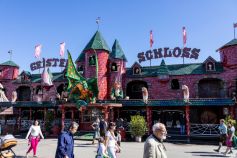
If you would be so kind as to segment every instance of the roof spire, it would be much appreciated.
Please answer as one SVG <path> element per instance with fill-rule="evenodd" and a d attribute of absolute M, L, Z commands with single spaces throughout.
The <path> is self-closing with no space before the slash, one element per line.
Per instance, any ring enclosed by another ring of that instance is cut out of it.
<path fill-rule="evenodd" d="M 97 32 L 99 30 L 99 26 L 101 19 L 102 18 L 98 17 L 96 18 L 97 28 Z"/>

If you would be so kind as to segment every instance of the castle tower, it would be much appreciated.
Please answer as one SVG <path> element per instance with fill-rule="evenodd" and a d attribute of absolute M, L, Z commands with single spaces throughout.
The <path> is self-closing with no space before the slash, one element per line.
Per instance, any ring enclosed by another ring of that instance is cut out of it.
<path fill-rule="evenodd" d="M 224 68 L 228 68 L 232 69 L 233 68 L 237 68 L 237 39 L 234 39 L 232 40 L 220 48 L 218 50 L 220 54 L 220 58 L 222 63 L 223 63 Z"/>
<path fill-rule="evenodd" d="M 76 59 L 77 68 L 83 75 L 85 78 L 89 78 L 96 77 L 96 63 L 95 61 L 97 56 L 98 62 L 98 86 L 99 90 L 98 99 L 100 100 L 107 99 L 108 95 L 107 93 L 108 89 L 108 63 L 110 50 L 106 42 L 99 31 L 97 31 L 83 50 L 79 57 Z"/>
<path fill-rule="evenodd" d="M 109 66 L 109 92 L 108 92 L 109 94 L 112 87 L 115 82 L 120 82 L 122 87 L 123 87 L 123 90 L 125 90 L 125 78 L 123 77 L 125 73 L 126 69 L 126 64 L 127 60 L 121 47 L 119 44 L 118 40 L 116 39 L 112 47 L 112 51 L 110 55 Z"/>
<path fill-rule="evenodd" d="M 0 64 L 0 80 L 14 80 L 18 77 L 19 71 L 19 66 L 15 63 L 14 62 L 9 60 L 10 61 L 3 62 L 5 63 Z"/>

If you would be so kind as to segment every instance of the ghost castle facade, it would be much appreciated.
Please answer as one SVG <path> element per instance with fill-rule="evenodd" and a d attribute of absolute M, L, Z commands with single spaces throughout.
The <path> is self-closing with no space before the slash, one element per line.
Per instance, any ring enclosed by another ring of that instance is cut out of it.
<path fill-rule="evenodd" d="M 19 66 L 12 61 L 8 61 L 0 64 L 0 83 L 4 86 L 3 90 L 9 100 L 11 100 L 13 90 L 17 92 L 17 102 L 0 102 L 1 108 L 1 121 L 3 132 L 22 132 L 27 130 L 33 119 L 39 119 L 42 123 L 44 130 L 54 133 L 61 129 L 57 125 L 67 126 L 71 120 L 79 122 L 81 131 L 89 131 L 93 129 L 90 126 L 96 117 L 103 117 L 109 121 L 115 121 L 121 117 L 125 123 L 130 121 L 130 116 L 138 114 L 144 116 L 148 123 L 149 129 L 155 122 L 163 122 L 168 128 L 171 135 L 179 130 L 182 125 L 185 125 L 185 134 L 189 136 L 212 135 L 218 135 L 217 125 L 220 119 L 229 115 L 236 119 L 237 114 L 236 101 L 235 97 L 237 89 L 237 39 L 234 39 L 218 49 L 220 56 L 220 62 L 209 56 L 204 62 L 200 63 L 166 65 L 164 58 L 159 66 L 148 66 L 144 67 L 136 62 L 130 67 L 126 67 L 127 60 L 123 51 L 116 39 L 111 50 L 106 43 L 100 32 L 97 31 L 75 61 L 78 72 L 86 78 L 93 78 L 98 71 L 98 87 L 99 91 L 96 101 L 84 106 L 78 107 L 72 102 L 68 102 L 68 95 L 64 88 L 68 85 L 68 81 L 65 75 L 66 70 L 56 73 L 51 73 L 54 87 L 44 87 L 41 83 L 41 74 L 32 74 L 26 71 L 19 72 Z M 111 92 L 114 86 L 119 81 L 123 93 L 119 99 L 114 96 Z M 184 102 L 183 95 L 182 85 L 188 85 L 190 96 L 189 103 Z M 148 91 L 148 102 L 144 104 L 142 89 L 144 86 Z M 98 60 L 98 68 L 96 67 L 95 62 L 96 56 Z"/>

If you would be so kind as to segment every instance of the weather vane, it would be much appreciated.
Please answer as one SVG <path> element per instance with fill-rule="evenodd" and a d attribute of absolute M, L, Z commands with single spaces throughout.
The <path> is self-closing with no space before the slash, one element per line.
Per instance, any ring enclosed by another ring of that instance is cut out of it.
<path fill-rule="evenodd" d="M 97 17 L 96 21 L 97 25 L 97 30 L 99 30 L 99 26 L 101 19 L 100 17 Z"/>
<path fill-rule="evenodd" d="M 8 52 L 10 56 L 10 62 L 12 59 L 12 50 L 9 50 Z"/>

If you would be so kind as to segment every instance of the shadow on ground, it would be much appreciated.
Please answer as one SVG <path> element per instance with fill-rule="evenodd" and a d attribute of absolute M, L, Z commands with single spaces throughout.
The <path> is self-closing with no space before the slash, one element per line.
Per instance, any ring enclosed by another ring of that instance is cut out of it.
<path fill-rule="evenodd" d="M 229 155 L 225 156 L 222 154 L 221 154 L 214 152 L 208 152 L 202 151 L 204 152 L 200 151 L 194 151 L 192 152 L 184 152 L 187 153 L 191 153 L 193 157 L 194 156 L 209 157 L 229 157 L 233 155 Z"/>

